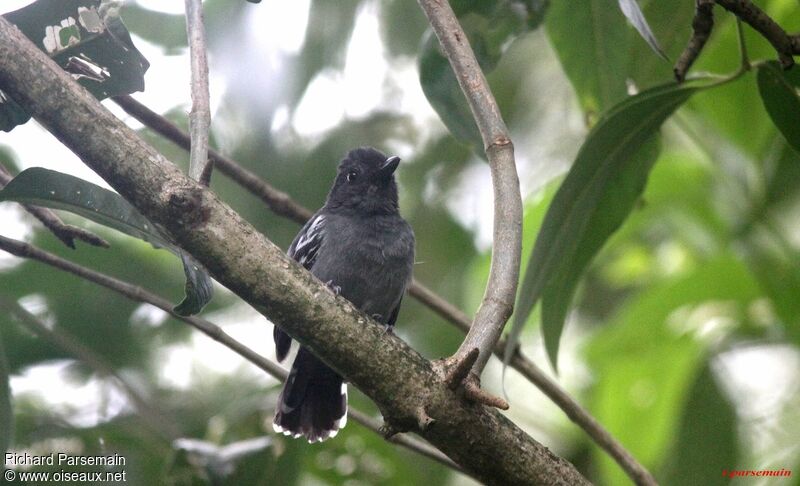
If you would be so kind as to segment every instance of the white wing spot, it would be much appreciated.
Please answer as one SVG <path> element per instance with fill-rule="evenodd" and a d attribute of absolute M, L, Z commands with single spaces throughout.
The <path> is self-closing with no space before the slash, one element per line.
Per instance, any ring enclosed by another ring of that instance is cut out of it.
<path fill-rule="evenodd" d="M 301 249 L 310 243 L 316 238 L 317 238 L 320 227 L 324 220 L 324 216 L 318 216 L 314 221 L 309 228 L 301 237 L 298 241 L 295 249 L 295 253 L 299 252 Z"/>

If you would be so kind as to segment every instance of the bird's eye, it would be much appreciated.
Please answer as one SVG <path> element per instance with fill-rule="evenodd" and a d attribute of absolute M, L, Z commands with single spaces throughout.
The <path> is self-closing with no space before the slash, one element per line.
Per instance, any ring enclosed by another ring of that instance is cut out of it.
<path fill-rule="evenodd" d="M 346 174 L 346 179 L 348 182 L 352 182 L 356 180 L 357 179 L 358 173 L 355 171 L 351 171 Z"/>

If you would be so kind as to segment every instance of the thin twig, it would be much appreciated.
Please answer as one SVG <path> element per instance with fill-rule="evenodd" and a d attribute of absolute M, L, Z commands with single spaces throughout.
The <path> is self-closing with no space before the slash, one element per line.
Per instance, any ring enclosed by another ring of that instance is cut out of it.
<path fill-rule="evenodd" d="M 674 74 L 677 80 L 681 83 L 685 78 L 686 74 L 691 66 L 697 58 L 709 37 L 713 26 L 713 12 L 714 0 L 696 0 L 695 14 L 692 23 L 693 33 L 686 47 L 678 59 L 674 68 Z"/>
<path fill-rule="evenodd" d="M 213 161 L 214 167 L 262 200 L 270 210 L 277 214 L 303 225 L 313 213 L 309 210 L 295 202 L 289 195 L 273 187 L 255 174 L 229 158 L 224 156 L 213 149 L 208 149 L 209 157 Z M 123 110 L 143 124 L 185 150 L 190 151 L 191 141 L 189 135 L 165 118 L 142 104 L 129 95 L 123 95 L 112 98 L 114 102 L 118 104 Z"/>
<path fill-rule="evenodd" d="M 522 227 L 522 202 L 512 143 L 496 102 L 464 32 L 448 2 L 431 0 L 418 0 L 448 59 L 470 107 L 481 134 L 490 167 L 494 192 L 494 220 L 492 256 L 489 277 L 483 298 L 472 325 L 456 355 L 463 356 L 476 347 L 481 351 L 473 367 L 473 372 L 479 376 L 488 361 L 508 319 L 513 312 L 520 267 Z"/>
<path fill-rule="evenodd" d="M 794 63 L 793 55 L 795 54 L 793 42 L 791 38 L 783 28 L 768 15 L 750 0 L 716 0 L 716 3 L 732 13 L 755 29 L 771 44 L 778 54 L 779 60 L 784 69 L 790 68 Z"/>
<path fill-rule="evenodd" d="M 794 55 L 800 55 L 800 35 L 790 35 L 774 20 L 750 0 L 695 0 L 696 4 L 695 16 L 692 23 L 693 33 L 687 46 L 676 63 L 674 70 L 675 76 L 679 82 L 683 81 L 691 65 L 699 55 L 709 36 L 713 27 L 713 5 L 717 4 L 735 15 L 739 19 L 749 25 L 761 34 L 776 50 L 780 63 L 786 70 L 794 65 Z"/>
<path fill-rule="evenodd" d="M 168 440 L 173 440 L 181 435 L 173 423 L 169 421 L 143 397 L 101 357 L 66 331 L 57 327 L 48 327 L 35 316 L 23 308 L 16 302 L 0 296 L 0 307 L 4 308 L 7 314 L 14 315 L 20 324 L 34 334 L 52 343 L 88 366 L 100 375 L 112 379 L 127 396 L 152 430 L 157 435 Z"/>
<path fill-rule="evenodd" d="M 737 37 L 739 49 L 740 57 L 740 69 L 745 70 L 749 70 L 751 67 L 744 31 L 741 19 L 737 17 L 736 21 L 737 33 Z"/>
<path fill-rule="evenodd" d="M 621 443 L 614 438 L 595 418 L 556 383 L 551 380 L 543 371 L 532 362 L 518 353 L 512 359 L 511 364 L 524 376 L 533 383 L 551 400 L 566 413 L 570 420 L 577 424 L 603 449 L 608 453 L 637 485 L 645 486 L 656 485 L 656 481 L 652 474 L 629 453 Z"/>
<path fill-rule="evenodd" d="M 191 138 L 193 142 L 190 153 L 189 174 L 192 179 L 199 181 L 207 186 L 211 176 L 211 169 L 206 167 L 209 163 L 208 150 L 210 119 L 210 111 L 207 54 L 202 5 L 202 0 L 185 0 L 187 37 L 190 52 L 191 74 L 191 87 L 192 109 L 190 115 L 190 128 Z"/>
<path fill-rule="evenodd" d="M 66 224 L 52 211 L 48 209 L 28 204 L 22 204 L 23 208 L 37 219 L 61 241 L 70 248 L 75 249 L 75 244 L 74 240 L 78 239 L 91 245 L 106 248 L 111 247 L 107 241 L 92 233 L 81 228 L 72 225 Z M 12 174 L 3 166 L 0 163 L 0 189 L 8 184 L 13 178 Z"/>
<path fill-rule="evenodd" d="M 544 393 L 577 425 L 615 460 L 632 477 L 651 477 L 644 467 L 635 460 L 615 438 L 557 383 L 550 378 L 517 348 L 509 364 Z M 210 156 L 214 159 L 216 168 L 262 200 L 268 208 L 278 215 L 301 224 L 306 222 L 312 212 L 295 201 L 287 194 L 275 188 L 234 161 L 211 149 Z M 112 99 L 129 114 L 148 127 L 184 149 L 189 150 L 190 140 L 188 135 L 166 119 L 129 96 L 119 96 Z M 466 334 L 471 326 L 471 320 L 466 314 L 418 281 L 413 281 L 408 293 L 436 313 L 447 322 Z M 504 355 L 505 339 L 500 338 L 493 351 L 501 360 Z"/>
<path fill-rule="evenodd" d="M 79 265 L 23 242 L 0 236 L 0 249 L 19 257 L 34 260 L 51 266 L 112 290 L 132 300 L 152 305 L 168 313 L 173 317 L 190 325 L 238 354 L 272 376 L 281 381 L 286 379 L 287 373 L 281 366 L 265 358 L 224 332 L 218 325 L 199 317 L 178 315 L 174 312 L 172 303 L 140 287 Z M 392 438 L 391 442 L 397 443 L 409 449 L 432 459 L 458 472 L 467 473 L 451 460 L 430 445 L 414 437 L 405 435 Z M 365 414 L 350 408 L 349 417 L 367 428 L 380 435 L 381 424 Z M 70 349 L 79 349 L 81 343 L 76 343 Z M 107 374 L 113 376 L 113 369 L 108 368 Z"/>

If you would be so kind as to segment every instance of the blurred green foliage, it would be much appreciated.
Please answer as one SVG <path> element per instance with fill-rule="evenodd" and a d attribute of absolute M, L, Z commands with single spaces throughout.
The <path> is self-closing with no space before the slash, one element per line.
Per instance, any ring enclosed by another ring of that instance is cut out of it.
<path fill-rule="evenodd" d="M 753 70 L 722 86 L 696 93 L 661 127 L 658 155 L 641 163 L 645 191 L 625 202 L 632 210 L 616 232 L 598 238 L 584 272 L 567 275 L 577 286 L 567 317 L 560 362 L 566 384 L 582 404 L 666 485 L 727 483 L 720 469 L 800 468 L 796 439 L 800 381 L 796 370 L 781 369 L 781 402 L 756 419 L 742 411 L 749 397 L 718 364 L 746 349 L 800 353 L 800 246 L 796 224 L 800 208 L 800 159 L 796 127 L 775 96 L 792 96 L 784 84 L 759 82 Z M 416 277 L 469 314 L 478 306 L 489 267 L 489 254 L 476 226 L 464 222 L 475 207 L 463 204 L 465 194 L 490 181 L 465 178 L 483 165 L 473 123 L 418 6 L 394 0 L 311 1 L 306 33 L 300 51 L 284 56 L 281 76 L 274 79 L 252 69 L 259 51 L 243 43 L 251 14 L 266 3 L 204 1 L 212 65 L 223 62 L 227 89 L 215 117 L 213 142 L 226 154 L 311 209 L 323 203 L 338 160 L 347 149 L 360 144 L 411 152 L 399 173 L 402 210 L 418 234 Z M 179 433 L 170 437 L 128 406 L 88 425 L 74 419 L 85 411 L 46 402 L 61 390 L 14 393 L 14 449 L 52 450 L 69 447 L 84 454 L 118 452 L 126 457 L 132 484 L 466 484 L 469 480 L 392 444 L 352 423 L 336 439 L 314 446 L 273 434 L 269 425 L 278 388 L 247 367 L 225 376 L 194 369 L 189 388 L 162 380 L 164 349 L 185 345 L 197 333 L 170 318 L 156 324 L 141 322 L 139 305 L 102 288 L 31 261 L 0 269 L 0 296 L 25 302 L 47 324 L 75 337 L 124 377 Z M 527 141 L 561 131 L 534 123 L 533 103 L 560 112 L 579 112 L 587 131 L 631 94 L 671 81 L 671 65 L 657 57 L 612 2 L 595 0 L 452 2 L 464 23 L 514 137 L 522 174 L 559 160 L 526 157 Z M 316 77 L 343 69 L 357 14 L 369 6 L 375 14 L 390 71 L 410 61 L 420 67 L 421 87 L 444 124 L 421 125 L 406 114 L 385 107 L 344 121 L 319 135 L 307 137 L 273 126 L 281 108 L 293 113 Z M 182 294 L 183 274 L 178 259 L 147 244 L 90 226 L 113 244 L 111 249 L 67 248 L 33 223 L 31 243 L 76 262 L 124 279 L 176 302 Z M 508 387 L 516 421 L 576 465 L 596 484 L 627 484 L 623 471 L 562 414 L 545 414 L 525 406 L 533 397 L 531 384 Z M 68 353 L 28 333 L 5 312 L 0 312 L 0 334 L 11 377 L 20 377 L 44 364 L 67 363 L 63 378 L 71 388 L 99 380 L 106 389 L 113 386 Z M 426 308 L 407 297 L 396 332 L 429 359 L 447 356 L 459 345 L 461 335 Z M 215 172 L 211 188 L 276 244 L 286 248 L 299 227 L 269 212 L 258 199 Z M 132 3 L 121 11 L 128 30 L 172 55 L 186 51 L 183 16 L 154 12 Z M 665 54 L 676 60 L 690 34 L 692 2 L 638 1 Z M 741 66 L 734 18 L 718 8 L 714 33 L 692 72 L 728 76 Z M 523 272 L 548 211 L 559 210 L 556 195 L 568 167 L 559 165 L 525 197 Z M 765 0 L 759 3 L 788 31 L 800 31 L 800 20 L 794 0 Z M 595 211 L 590 228 L 615 227 L 620 216 L 616 193 L 600 194 L 611 210 Z M 536 310 L 526 321 L 520 340 L 525 353 L 542 355 Z M 745 39 L 752 61 L 774 59 L 770 45 L 746 26 Z M 556 70 L 556 82 L 575 91 L 571 104 L 553 106 L 561 101 L 535 74 Z M 225 463 L 207 459 L 256 438 L 268 438 L 263 447 Z M 237 315 L 237 298 L 219 291 L 203 315 Z M 142 128 L 142 137 L 185 169 L 187 154 Z M 213 452 L 200 457 L 173 441 L 179 437 L 203 441 Z M 378 415 L 373 404 L 351 387 L 351 406 Z M 175 106 L 164 115 L 185 129 L 187 106 Z M 18 165 L 0 143 L 0 160 L 9 168 Z M 483 380 L 489 387 L 498 386 L 491 366 Z M 583 369 L 581 380 L 568 370 Z M 9 435 L 0 429 L 0 447 Z M 603 161 L 599 152 L 586 160 Z"/>

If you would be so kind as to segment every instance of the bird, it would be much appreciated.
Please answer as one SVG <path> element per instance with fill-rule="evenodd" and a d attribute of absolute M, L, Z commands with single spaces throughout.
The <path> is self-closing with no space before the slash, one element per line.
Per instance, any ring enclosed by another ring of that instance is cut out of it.
<path fill-rule="evenodd" d="M 339 163 L 337 173 L 324 205 L 306 222 L 289 247 L 288 255 L 308 270 L 337 294 L 345 298 L 366 314 L 385 326 L 388 333 L 392 331 L 397 320 L 402 298 L 411 280 L 415 248 L 415 238 L 412 227 L 401 217 L 398 206 L 398 191 L 394 174 L 400 162 L 400 156 L 388 157 L 372 147 L 361 147 L 349 151 Z M 340 375 L 301 345 L 277 402 L 273 425 L 274 431 L 296 438 L 304 436 L 310 443 L 320 442 L 333 437 L 345 426 L 347 414 L 347 387 Z M 278 362 L 284 361 L 289 351 L 293 339 L 276 325 L 273 334 Z"/>

